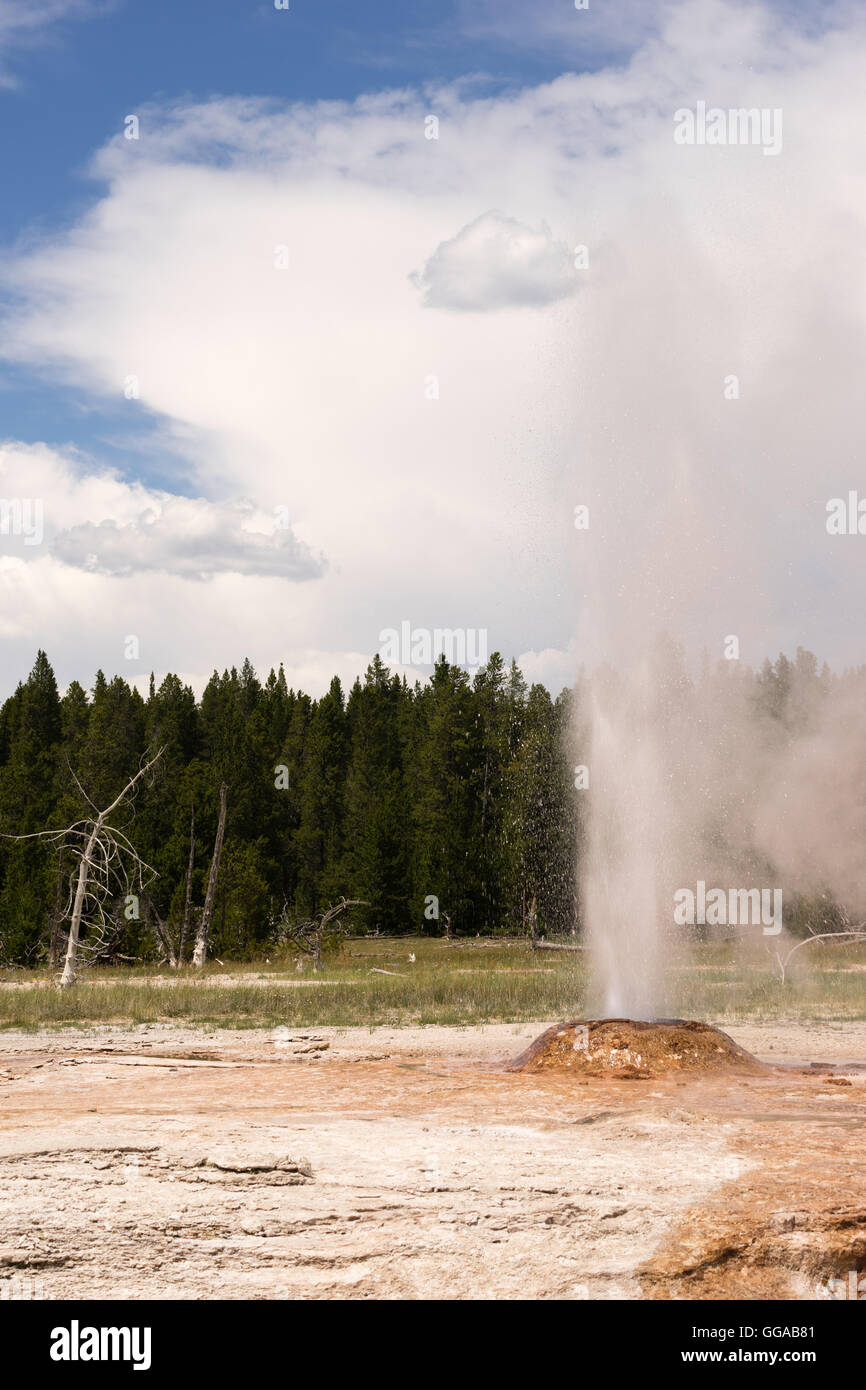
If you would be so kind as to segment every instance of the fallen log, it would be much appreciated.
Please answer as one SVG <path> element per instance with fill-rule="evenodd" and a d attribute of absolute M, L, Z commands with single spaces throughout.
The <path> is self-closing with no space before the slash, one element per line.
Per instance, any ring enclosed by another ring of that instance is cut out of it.
<path fill-rule="evenodd" d="M 549 950 L 569 952 L 581 952 L 586 948 L 582 945 L 576 945 L 561 943 L 549 943 L 541 939 L 539 939 L 533 943 L 533 950 Z"/>

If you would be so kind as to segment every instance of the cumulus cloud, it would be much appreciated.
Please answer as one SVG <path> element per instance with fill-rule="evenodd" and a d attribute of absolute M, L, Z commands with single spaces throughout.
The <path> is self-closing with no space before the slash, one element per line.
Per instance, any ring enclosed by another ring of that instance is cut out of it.
<path fill-rule="evenodd" d="M 206 579 L 223 572 L 276 577 L 298 581 L 320 576 L 325 566 L 285 525 L 268 533 L 250 528 L 256 509 L 250 502 L 210 503 L 200 498 L 168 497 L 130 522 L 120 523 L 112 519 L 83 523 L 58 533 L 53 542 L 53 554 L 65 564 L 107 575 L 125 575 L 158 570 L 189 578 Z"/>
<path fill-rule="evenodd" d="M 574 293 L 577 287 L 574 269 L 565 243 L 554 239 L 549 227 L 544 224 L 536 231 L 497 211 L 489 211 L 461 229 L 453 238 L 441 242 L 421 271 L 412 274 L 411 280 L 422 293 L 424 304 L 430 307 L 485 311 L 510 307 L 545 306 Z"/>
<path fill-rule="evenodd" d="M 220 573 L 279 578 L 300 581 L 322 576 L 327 565 L 291 529 L 286 505 L 267 513 L 247 499 L 217 501 L 181 496 L 121 478 L 118 473 L 70 450 L 63 454 L 44 445 L 27 445 L 7 440 L 0 449 L 0 553 L 18 561 L 32 563 L 48 554 L 59 563 L 108 577 L 158 571 L 184 578 L 206 579 Z"/>
<path fill-rule="evenodd" d="M 529 684 L 539 683 L 556 692 L 574 685 L 580 673 L 581 658 L 573 642 L 564 650 L 549 648 L 542 651 L 526 651 L 519 654 L 517 658 L 518 664 Z"/>
<path fill-rule="evenodd" d="M 380 630 L 412 626 L 487 629 L 489 650 L 537 653 L 538 670 L 571 646 L 585 665 L 632 641 L 636 610 L 650 629 L 670 622 L 693 651 L 738 633 L 746 660 L 801 643 L 839 663 L 862 660 L 862 638 L 849 621 L 863 570 L 857 538 L 827 536 L 824 503 L 858 486 L 865 427 L 856 413 L 866 322 L 858 294 L 866 211 L 862 75 L 866 38 L 863 12 L 840 15 L 837 29 L 811 36 L 761 6 L 692 0 L 665 8 L 662 40 L 648 39 L 623 67 L 564 75 L 552 83 L 497 94 L 453 88 L 368 94 L 354 102 L 285 105 L 234 99 L 141 110 L 141 140 L 112 139 L 95 165 L 106 186 L 78 223 L 4 258 L 0 272 L 12 306 L 0 325 L 0 347 L 9 359 L 68 381 L 88 400 L 122 402 L 125 378 L 138 377 L 141 409 L 182 436 L 191 474 L 182 487 L 220 505 L 244 496 L 267 517 L 286 504 L 298 542 L 330 563 L 314 585 L 228 568 L 203 587 L 161 568 L 141 576 L 89 572 L 4 536 L 0 608 L 21 668 L 36 639 L 81 675 L 112 662 L 118 631 L 144 632 L 157 665 L 206 671 L 245 650 L 262 666 L 298 651 L 314 652 L 316 670 L 377 649 Z M 430 312 L 408 277 L 419 266 L 435 292 L 492 308 L 504 291 L 482 256 L 469 275 L 472 240 L 492 231 L 508 245 L 512 223 L 538 245 L 589 246 L 592 270 L 572 293 L 527 312 Z M 48 496 L 46 535 L 108 520 L 133 530 L 160 499 L 81 467 L 56 476 L 60 499 L 23 479 L 3 495 Z M 673 112 L 701 98 L 718 105 L 784 109 L 784 151 L 771 161 L 758 148 L 675 145 Z M 589 529 L 574 529 L 575 505 L 589 506 Z M 439 116 L 439 140 L 423 137 L 428 113 Z"/>
<path fill-rule="evenodd" d="M 62 684 L 74 678 L 88 682 L 96 670 L 117 671 L 145 688 L 149 673 L 179 672 L 200 692 L 213 668 L 250 656 L 262 670 L 284 659 L 288 680 L 304 688 L 324 689 L 335 672 L 349 682 L 366 665 L 369 655 L 334 643 L 332 627 L 328 648 L 308 639 L 315 627 L 303 618 L 304 604 L 317 608 L 311 597 L 294 603 L 294 597 L 329 581 L 327 568 L 315 584 L 287 583 L 281 562 L 263 566 L 259 549 L 291 534 L 274 528 L 275 515 L 252 510 L 249 503 L 218 503 L 178 497 L 127 480 L 76 451 L 6 441 L 0 448 L 0 503 L 19 501 L 21 515 L 41 522 L 24 533 L 0 528 L 0 631 L 7 688 L 28 670 L 38 645 L 48 650 Z M 102 551 L 112 567 L 90 566 L 84 547 L 61 559 L 68 537 L 108 538 L 109 547 L 131 537 L 134 552 L 143 518 L 163 519 L 165 532 L 148 536 L 141 568 L 123 568 L 130 552 Z M 139 657 L 127 657 L 126 636 L 138 637 Z M 212 558 L 207 584 L 190 584 L 188 575 L 202 574 Z M 193 559 L 189 566 L 182 552 L 186 547 Z M 212 540 L 217 554 L 206 554 Z"/>

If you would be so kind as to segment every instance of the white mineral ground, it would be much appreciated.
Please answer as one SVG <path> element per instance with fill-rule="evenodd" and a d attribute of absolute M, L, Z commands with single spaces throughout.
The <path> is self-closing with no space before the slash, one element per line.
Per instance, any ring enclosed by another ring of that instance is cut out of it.
<path fill-rule="evenodd" d="M 780 1299 L 813 1298 L 825 1278 L 866 1264 L 866 1067 L 866 1023 L 728 1025 L 734 1040 L 762 1059 L 794 1066 L 753 1077 L 674 1075 L 639 1081 L 508 1074 L 496 1064 L 521 1052 L 545 1024 L 410 1028 L 210 1031 L 163 1025 L 0 1035 L 0 1275 L 48 1298 L 369 1297 L 697 1298 L 766 1295 Z"/>

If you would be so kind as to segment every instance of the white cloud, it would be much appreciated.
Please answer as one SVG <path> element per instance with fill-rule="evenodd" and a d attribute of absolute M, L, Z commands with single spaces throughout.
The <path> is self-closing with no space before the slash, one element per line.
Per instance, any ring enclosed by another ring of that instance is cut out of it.
<path fill-rule="evenodd" d="M 526 306 L 542 307 L 572 295 L 578 286 L 566 244 L 554 239 L 549 227 L 543 224 L 538 232 L 496 211 L 489 211 L 464 227 L 452 238 L 440 243 L 421 271 L 411 276 L 412 282 L 422 292 L 424 304 L 430 307 L 483 311 Z"/>
<path fill-rule="evenodd" d="M 570 0 L 535 0 L 531 6 L 524 0 L 458 0 L 458 22 L 462 33 L 469 38 L 526 51 L 550 52 L 561 59 L 565 54 L 573 61 L 599 54 L 618 54 L 630 52 L 659 28 L 666 6 L 663 0 L 590 0 L 581 10 Z"/>
<path fill-rule="evenodd" d="M 127 579 L 74 569 L 48 554 L 7 556 L 0 579 L 17 672 L 37 640 L 80 676 L 112 661 L 118 633 L 146 631 L 154 665 L 206 672 L 247 652 L 260 666 L 307 651 L 316 670 L 372 654 L 385 627 L 486 628 L 489 650 L 536 653 L 549 665 L 571 646 L 587 664 L 666 622 L 698 649 L 738 632 L 746 659 L 801 642 L 840 662 L 863 658 L 849 617 L 862 570 L 858 539 L 826 536 L 824 502 L 859 485 L 865 430 L 855 411 L 866 326 L 859 290 L 866 217 L 866 139 L 860 86 L 866 43 L 862 17 L 813 41 L 757 7 L 700 1 L 669 9 L 662 41 L 648 40 L 627 65 L 491 98 L 447 90 L 377 94 L 351 103 L 288 106 L 235 99 L 141 111 L 141 141 L 113 140 L 96 162 L 108 188 L 85 219 L 1 268 L 16 307 L 0 328 L 3 352 L 95 395 L 122 402 L 125 377 L 138 376 L 143 407 L 182 436 L 190 468 L 184 487 L 217 508 L 248 497 L 264 517 L 285 505 L 298 543 L 329 560 L 322 577 L 305 585 L 232 570 L 232 554 L 206 587 L 161 569 Z M 494 207 L 525 229 L 550 226 L 550 243 L 591 248 L 580 291 L 534 312 L 429 313 L 408 277 L 450 244 Z M 784 151 L 772 161 L 753 148 L 675 146 L 672 113 L 702 97 L 714 105 L 783 108 Z M 155 503 L 151 488 L 113 482 L 92 466 L 60 478 L 61 531 L 108 519 L 129 528 Z M 590 531 L 574 531 L 574 505 L 590 505 Z M 440 140 L 424 139 L 425 115 L 439 115 Z M 739 376 L 740 399 L 723 399 L 725 376 Z M 288 270 L 275 269 L 276 246 L 288 246 Z"/>
<path fill-rule="evenodd" d="M 580 673 L 580 658 L 573 643 L 566 649 L 548 648 L 542 651 L 526 651 L 517 656 L 518 664 L 528 684 L 540 683 L 546 686 L 555 693 L 574 685 Z"/>
<path fill-rule="evenodd" d="M 122 479 L 114 470 L 97 467 L 93 462 L 72 452 L 65 455 L 43 445 L 28 446 L 8 441 L 0 446 L 0 493 L 12 510 L 0 538 L 1 553 L 31 563 L 49 552 L 55 561 L 96 574 L 122 576 L 157 570 L 183 578 L 204 579 L 223 573 L 300 580 L 318 578 L 325 570 L 325 561 L 294 536 L 285 507 L 268 515 L 246 500 L 219 502 L 176 495 Z"/>
<path fill-rule="evenodd" d="M 16 80 L 8 65 L 9 57 L 15 50 L 55 41 L 56 26 L 61 20 L 93 18 L 110 7 L 110 0 L 99 3 L 95 0 L 0 0 L 0 87 L 16 86 Z"/>
<path fill-rule="evenodd" d="M 221 571 L 302 580 L 318 577 L 325 566 L 284 526 L 271 520 L 269 532 L 252 529 L 256 510 L 252 503 L 234 502 L 215 504 L 203 499 L 165 496 L 129 523 L 106 518 L 97 523 L 88 521 L 58 533 L 53 542 L 53 554 L 65 564 L 108 575 L 126 575 L 157 570 L 196 579 L 206 579 Z"/>

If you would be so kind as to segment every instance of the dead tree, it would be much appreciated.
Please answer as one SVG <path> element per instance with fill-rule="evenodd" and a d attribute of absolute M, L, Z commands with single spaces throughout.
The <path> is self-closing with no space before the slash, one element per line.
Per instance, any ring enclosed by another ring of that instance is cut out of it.
<path fill-rule="evenodd" d="M 841 931 L 825 933 L 816 933 L 810 926 L 808 935 L 790 948 L 783 958 L 779 951 L 775 951 L 775 958 L 779 968 L 781 985 L 785 985 L 787 973 L 787 968 L 792 956 L 803 947 L 817 942 L 821 944 L 828 940 L 839 939 L 846 939 L 850 941 L 866 941 L 866 921 L 855 927 Z"/>
<path fill-rule="evenodd" d="M 198 925 L 192 963 L 195 967 L 200 968 L 204 965 L 207 954 L 210 926 L 213 910 L 218 873 L 223 844 L 226 818 L 227 786 L 223 781 L 220 788 L 220 808 L 218 825 L 213 855 L 210 868 L 204 906 Z"/>
<path fill-rule="evenodd" d="M 192 918 L 192 885 L 194 869 L 195 847 L 195 815 L 194 800 L 191 800 L 190 835 L 190 847 L 185 892 L 184 911 L 177 957 L 177 964 L 183 964 L 186 944 Z"/>
<path fill-rule="evenodd" d="M 220 790 L 220 808 L 216 838 L 207 887 L 204 908 L 200 911 L 194 907 L 193 898 L 196 841 L 194 801 L 191 801 L 190 816 L 189 853 L 185 884 L 183 912 L 179 928 L 171 913 L 164 919 L 153 901 L 147 898 L 145 915 L 146 925 L 152 932 L 162 959 L 173 969 L 183 967 L 195 920 L 195 946 L 192 964 L 199 967 L 205 963 L 209 944 L 209 937 L 225 831 L 227 788 L 224 783 Z"/>
<path fill-rule="evenodd" d="M 533 895 L 528 917 L 530 931 L 531 949 L 535 950 L 538 949 L 539 943 L 537 924 L 537 914 L 536 897 Z"/>
<path fill-rule="evenodd" d="M 88 954 L 94 958 L 104 947 L 108 930 L 116 928 L 111 916 L 111 904 L 120 897 L 127 899 L 142 895 L 157 873 L 140 858 L 124 832 L 109 822 L 115 811 L 131 798 L 137 785 L 161 759 L 164 749 L 160 749 L 125 785 L 116 798 L 102 811 L 96 807 L 70 768 L 76 787 L 94 814 L 65 828 L 9 837 L 13 840 L 39 839 L 58 846 L 62 855 L 65 850 L 71 854 L 74 866 L 69 881 L 69 895 L 60 920 L 69 920 L 68 940 L 60 986 L 65 990 L 75 982 L 78 975 L 82 927 L 88 930 Z"/>
<path fill-rule="evenodd" d="M 58 855 L 58 868 L 55 906 L 50 917 L 48 960 L 49 968 L 52 972 L 57 969 L 60 955 L 60 948 L 61 926 L 63 919 L 63 884 L 64 854 L 62 846 Z"/>
<path fill-rule="evenodd" d="M 285 903 L 278 923 L 277 936 L 281 944 L 290 944 L 312 957 L 314 971 L 319 972 L 323 969 L 322 962 L 323 947 L 328 937 L 338 940 L 345 934 L 342 924 L 337 925 L 337 919 L 350 907 L 370 904 L 364 900 L 348 900 L 342 897 L 340 901 L 315 918 L 301 923 L 291 922 Z"/>
<path fill-rule="evenodd" d="M 179 963 L 172 936 L 168 923 L 162 919 L 149 894 L 145 902 L 145 928 L 152 930 L 162 955 L 167 959 L 171 968 L 176 969 Z"/>

